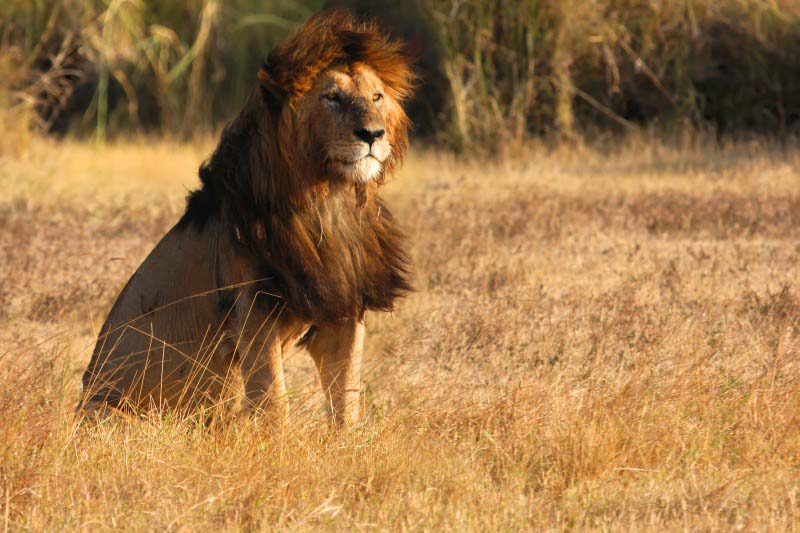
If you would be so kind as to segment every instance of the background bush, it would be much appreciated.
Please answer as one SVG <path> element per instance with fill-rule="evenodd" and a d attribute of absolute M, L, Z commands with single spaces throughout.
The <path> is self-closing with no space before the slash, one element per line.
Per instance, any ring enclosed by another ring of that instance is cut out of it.
<path fill-rule="evenodd" d="M 292 27 L 315 10 L 332 3 L 377 16 L 396 34 L 406 38 L 418 58 L 423 84 L 411 109 L 418 131 L 455 148 L 507 146 L 530 136 L 553 136 L 569 139 L 600 130 L 620 131 L 655 124 L 661 127 L 694 125 L 724 134 L 752 131 L 783 136 L 797 131 L 800 114 L 800 3 L 793 0 L 493 0 L 420 0 L 398 3 L 381 0 L 340 2 L 235 0 L 6 0 L 0 7 L 0 126 L 25 123 L 41 131 L 95 136 L 142 131 L 188 136 L 215 128 L 233 116 L 252 86 L 261 57 Z"/>
<path fill-rule="evenodd" d="M 233 115 L 250 89 L 261 58 L 270 47 L 297 23 L 321 6 L 321 2 L 245 0 L 6 0 L 0 7 L 1 31 L 0 70 L 7 99 L 13 104 L 31 109 L 34 126 L 43 131 L 91 133 L 103 138 L 110 131 L 157 130 L 165 133 L 191 135 Z"/>

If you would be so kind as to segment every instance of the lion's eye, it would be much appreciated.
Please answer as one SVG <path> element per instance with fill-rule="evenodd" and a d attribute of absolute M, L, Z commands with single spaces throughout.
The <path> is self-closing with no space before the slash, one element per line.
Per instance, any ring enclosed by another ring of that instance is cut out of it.
<path fill-rule="evenodd" d="M 373 96 L 373 101 L 376 102 L 377 102 L 383 99 L 383 94 L 379 93 L 375 93 Z"/>
<path fill-rule="evenodd" d="M 331 102 L 338 102 L 340 101 L 340 97 L 338 93 L 334 91 L 328 93 L 326 93 L 324 97 L 327 100 Z"/>

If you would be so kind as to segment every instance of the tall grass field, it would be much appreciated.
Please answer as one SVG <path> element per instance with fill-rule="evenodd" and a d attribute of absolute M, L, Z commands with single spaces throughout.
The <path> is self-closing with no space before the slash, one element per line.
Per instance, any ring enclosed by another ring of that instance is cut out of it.
<path fill-rule="evenodd" d="M 72 413 L 80 392 L 80 379 L 102 320 L 129 275 L 181 212 L 186 189 L 196 185 L 195 169 L 212 148 L 211 142 L 123 141 L 102 144 L 32 138 L 25 148 L 0 160 L 0 501 L 0 523 L 5 531 L 100 530 L 484 530 L 557 529 L 656 530 L 797 530 L 800 526 L 800 361 L 798 239 L 800 235 L 800 154 L 795 148 L 763 141 L 722 143 L 688 136 L 673 143 L 634 136 L 615 143 L 554 148 L 533 143 L 524 156 L 472 161 L 417 144 L 401 174 L 386 187 L 386 199 L 409 233 L 416 290 L 392 315 L 368 315 L 362 422 L 350 432 L 332 432 L 327 425 L 311 359 L 302 352 L 287 356 L 291 415 L 280 433 L 258 418 L 246 417 L 211 427 L 180 417 L 113 418 L 96 427 L 79 426 Z"/>
<path fill-rule="evenodd" d="M 3 531 L 196 531 L 309 530 L 492 531 L 543 530 L 800 530 L 800 46 L 800 3 L 795 0 L 413 0 L 409 2 L 293 0 L 3 0 L 0 4 L 0 525 Z M 244 104 L 262 57 L 300 21 L 325 6 L 344 6 L 375 16 L 417 56 L 418 96 L 408 107 L 416 128 L 406 166 L 383 189 L 384 198 L 408 235 L 415 290 L 391 314 L 368 314 L 359 424 L 340 432 L 329 428 L 313 362 L 303 350 L 285 355 L 291 415 L 281 429 L 254 414 L 207 425 L 190 413 L 111 417 L 95 425 L 78 423 L 74 411 L 97 334 L 117 295 L 142 260 L 183 212 L 187 192 L 198 185 L 197 169 L 213 150 L 219 130 Z"/>
<path fill-rule="evenodd" d="M 216 129 L 236 112 L 253 85 L 257 69 L 270 48 L 307 15 L 322 7 L 344 6 L 379 19 L 387 30 L 407 40 L 421 76 L 419 97 L 410 108 L 418 133 L 455 150 L 501 152 L 526 138 L 545 136 L 571 141 L 599 132 L 634 133 L 644 126 L 680 131 L 688 125 L 728 135 L 744 130 L 779 136 L 798 132 L 800 121 L 800 3 L 795 0 L 412 0 L 406 3 L 383 0 L 169 0 L 6 0 L 0 4 L 0 125 L 6 129 L 27 121 L 35 130 L 103 139 L 145 131 L 185 138 Z"/>

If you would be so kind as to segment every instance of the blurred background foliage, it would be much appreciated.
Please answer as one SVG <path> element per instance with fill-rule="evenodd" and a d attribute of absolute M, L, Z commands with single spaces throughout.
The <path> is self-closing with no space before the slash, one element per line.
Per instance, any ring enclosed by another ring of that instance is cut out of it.
<path fill-rule="evenodd" d="M 755 132 L 784 137 L 796 133 L 800 124 L 800 2 L 792 0 L 462 0 L 361 1 L 279 0 L 7 0 L 0 4 L 0 126 L 21 136 L 30 131 L 104 138 L 142 132 L 188 137 L 212 131 L 233 117 L 253 85 L 260 61 L 274 43 L 313 11 L 326 6 L 345 6 L 379 18 L 393 34 L 405 38 L 416 57 L 423 82 L 410 109 L 417 133 L 456 149 L 495 149 L 539 136 L 570 140 L 597 133 L 642 129 L 703 128 L 721 135 Z"/>

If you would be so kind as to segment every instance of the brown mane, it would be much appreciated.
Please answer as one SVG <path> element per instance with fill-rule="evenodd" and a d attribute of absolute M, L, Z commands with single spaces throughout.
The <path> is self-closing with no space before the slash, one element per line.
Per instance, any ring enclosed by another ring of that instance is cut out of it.
<path fill-rule="evenodd" d="M 409 289 L 407 259 L 402 247 L 403 236 L 391 214 L 377 196 L 377 187 L 401 162 L 407 150 L 408 117 L 400 109 L 387 119 L 386 128 L 392 132 L 392 153 L 377 181 L 358 186 L 327 176 L 324 158 L 304 144 L 294 105 L 297 98 L 310 89 L 316 77 L 333 65 L 366 64 L 372 68 L 399 103 L 410 94 L 414 78 L 400 42 L 389 40 L 373 22 L 359 20 L 345 10 L 331 10 L 314 15 L 269 55 L 258 74 L 259 83 L 238 117 L 225 128 L 212 158 L 200 167 L 201 188 L 190 194 L 180 226 L 202 228 L 209 219 L 217 219 L 239 244 L 244 255 L 256 261 L 264 282 L 257 288 L 280 296 L 292 314 L 314 323 L 334 323 L 362 316 L 365 309 L 390 310 L 395 299 Z"/>

